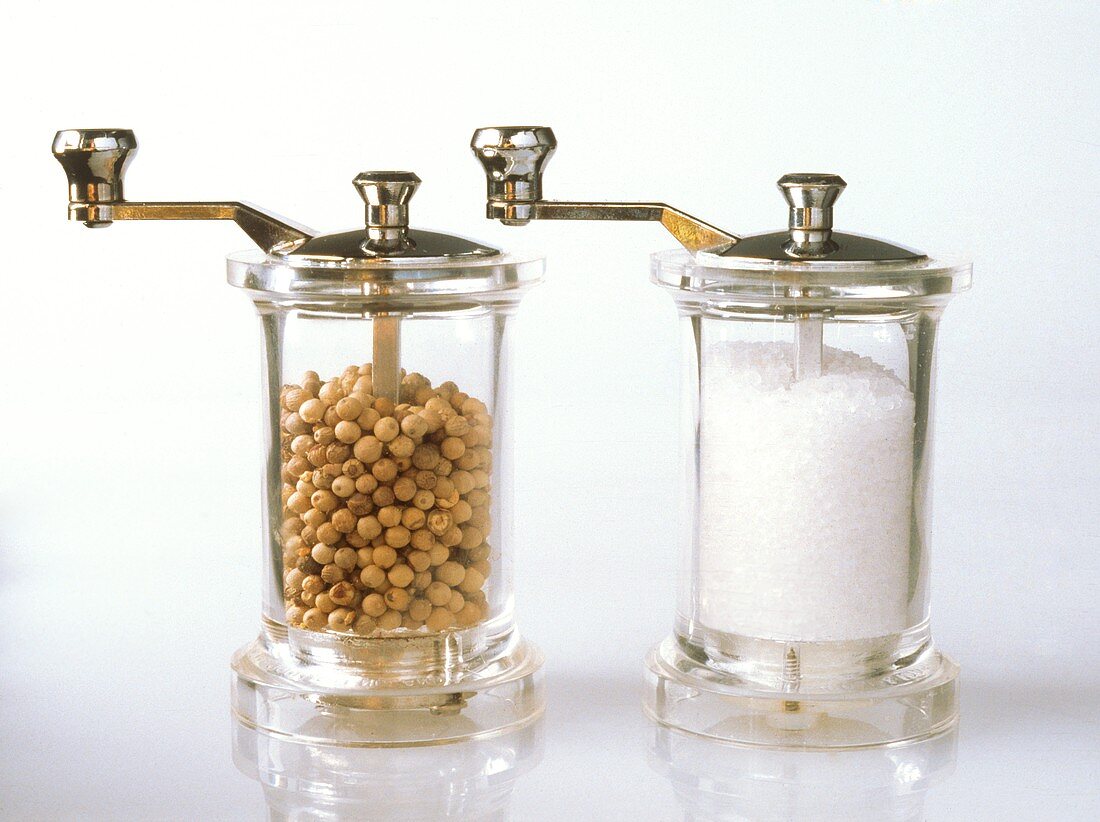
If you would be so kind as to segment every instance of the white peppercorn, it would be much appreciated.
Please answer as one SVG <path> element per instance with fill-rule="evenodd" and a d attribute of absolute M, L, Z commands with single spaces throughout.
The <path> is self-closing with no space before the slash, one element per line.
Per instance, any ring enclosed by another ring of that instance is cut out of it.
<path fill-rule="evenodd" d="M 451 593 L 451 587 L 442 581 L 433 581 L 427 588 L 425 594 L 431 604 L 437 606 L 444 606 L 450 601 Z"/>
<path fill-rule="evenodd" d="M 373 563 L 383 569 L 388 569 L 396 563 L 397 559 L 397 552 L 390 546 L 383 545 L 375 548 L 372 557 Z"/>
<path fill-rule="evenodd" d="M 356 441 L 353 447 L 353 453 L 355 458 L 366 464 L 371 464 L 378 460 L 381 456 L 383 451 L 383 445 L 382 441 L 373 435 L 367 434 Z"/>
<path fill-rule="evenodd" d="M 417 622 L 423 622 L 430 616 L 432 609 L 432 603 L 423 598 L 412 599 L 407 614 L 409 618 Z"/>
<path fill-rule="evenodd" d="M 374 463 L 371 467 L 371 474 L 381 483 L 390 483 L 397 477 L 398 469 L 396 462 L 389 458 L 381 458 Z"/>
<path fill-rule="evenodd" d="M 333 560 L 335 552 L 330 546 L 322 543 L 319 543 L 312 548 L 311 554 L 314 560 L 320 564 L 325 565 L 331 563 Z"/>
<path fill-rule="evenodd" d="M 407 502 L 411 501 L 417 492 L 415 480 L 410 477 L 399 477 L 394 482 L 392 487 L 397 500 L 403 502 Z"/>
<path fill-rule="evenodd" d="M 336 410 L 341 419 L 345 421 L 354 421 L 363 413 L 364 409 L 363 403 L 352 395 L 339 400 L 336 404 Z"/>
<path fill-rule="evenodd" d="M 372 617 L 365 615 L 361 615 L 356 620 L 353 626 L 353 630 L 358 634 L 363 635 L 370 635 L 377 627 L 377 621 Z"/>
<path fill-rule="evenodd" d="M 347 499 L 356 493 L 355 484 L 354 480 L 347 476 L 340 476 L 333 479 L 331 491 L 334 495 L 343 499 Z"/>
<path fill-rule="evenodd" d="M 389 416 L 382 416 L 373 428 L 373 434 L 381 443 L 388 443 L 397 438 L 400 433 L 400 425 L 397 420 Z"/>
<path fill-rule="evenodd" d="M 388 607 L 396 611 L 406 611 L 411 603 L 411 596 L 404 588 L 398 587 L 393 587 L 386 592 L 383 596 L 384 600 Z"/>
<path fill-rule="evenodd" d="M 318 397 L 328 405 L 337 403 L 343 397 L 345 393 L 337 381 L 331 380 L 321 387 L 318 393 Z"/>
<path fill-rule="evenodd" d="M 344 547 L 339 549 L 335 552 L 333 562 L 339 567 L 346 571 L 350 571 L 356 567 L 358 556 L 356 550 L 349 547 Z"/>
<path fill-rule="evenodd" d="M 386 572 L 380 567 L 376 565 L 368 565 L 362 569 L 360 576 L 360 580 L 367 588 L 377 588 L 387 581 Z"/>
<path fill-rule="evenodd" d="M 380 630 L 389 631 L 401 627 L 402 621 L 402 613 L 392 610 L 387 610 L 377 620 L 377 625 Z"/>
<path fill-rule="evenodd" d="M 347 606 L 352 604 L 355 600 L 357 593 L 353 585 L 345 580 L 341 580 L 333 585 L 328 594 L 331 600 L 339 606 Z"/>
<path fill-rule="evenodd" d="M 380 521 L 376 516 L 368 515 L 360 518 L 357 524 L 357 533 L 365 539 L 370 540 L 378 536 L 382 533 L 383 528 Z"/>
<path fill-rule="evenodd" d="M 379 509 L 376 516 L 381 524 L 387 528 L 398 525 L 401 521 L 402 513 L 402 509 L 395 505 L 388 505 Z"/>
<path fill-rule="evenodd" d="M 354 631 L 364 637 L 396 629 L 438 631 L 470 627 L 489 615 L 483 587 L 491 569 L 488 546 L 492 423 L 484 405 L 448 381 L 435 388 L 420 374 L 403 375 L 398 402 L 373 395 L 372 367 L 352 365 L 327 383 L 308 371 L 300 385 L 286 385 L 280 395 L 283 522 L 281 530 L 287 622 L 310 630 Z"/>
<path fill-rule="evenodd" d="M 336 530 L 342 534 L 347 534 L 352 532 L 356 528 L 358 519 L 351 511 L 346 508 L 342 508 L 332 513 L 331 523 Z"/>
<path fill-rule="evenodd" d="M 296 626 L 302 622 L 306 609 L 297 605 L 292 605 L 286 608 L 286 620 L 288 625 Z"/>
<path fill-rule="evenodd" d="M 374 593 L 364 597 L 361 608 L 366 615 L 377 618 L 381 616 L 386 612 L 387 608 L 386 602 L 381 594 Z"/>
<path fill-rule="evenodd" d="M 315 508 L 311 508 L 301 515 L 304 525 L 308 526 L 314 530 L 327 520 L 326 514 Z"/>
<path fill-rule="evenodd" d="M 403 564 L 395 564 L 389 571 L 387 575 L 388 581 L 393 585 L 399 588 L 403 588 L 409 585 L 413 581 L 414 571 L 409 565 Z"/>
<path fill-rule="evenodd" d="M 450 600 L 446 606 L 447 609 L 453 613 L 457 613 L 465 606 L 465 599 L 460 591 L 456 590 L 452 590 Z"/>
<path fill-rule="evenodd" d="M 311 425 L 301 418 L 299 413 L 294 412 L 288 415 L 283 423 L 283 427 L 289 434 L 296 435 L 305 434 L 311 430 Z"/>
<path fill-rule="evenodd" d="M 445 608 L 435 607 L 425 622 L 429 630 L 434 631 L 442 631 L 453 626 L 455 621 L 455 617 L 450 611 Z"/>
<path fill-rule="evenodd" d="M 403 434 L 400 434 L 388 443 L 387 447 L 392 456 L 399 459 L 412 457 L 416 446 L 411 438 Z"/>
<path fill-rule="evenodd" d="M 361 430 L 357 423 L 347 420 L 341 420 L 335 427 L 334 432 L 335 438 L 342 443 L 349 444 L 357 443 L 361 436 Z"/>
<path fill-rule="evenodd" d="M 344 631 L 348 630 L 356 619 L 355 612 L 347 608 L 340 607 L 333 610 L 328 616 L 328 627 L 337 631 Z"/>
<path fill-rule="evenodd" d="M 332 511 L 338 506 L 339 500 L 336 495 L 329 490 L 318 490 L 311 496 L 310 500 L 312 507 L 324 513 Z"/>
<path fill-rule="evenodd" d="M 309 399 L 301 404 L 297 413 L 303 422 L 311 424 L 321 422 L 327 405 L 320 399 Z"/>
<path fill-rule="evenodd" d="M 465 593 L 471 593 L 481 589 L 485 582 L 485 578 L 475 567 L 469 567 L 465 569 L 465 574 L 462 582 L 458 585 L 458 589 Z"/>
<path fill-rule="evenodd" d="M 435 579 L 445 583 L 449 586 L 454 587 L 459 586 L 462 582 L 466 573 L 466 569 L 459 562 L 447 561 L 438 567 L 434 573 Z"/>

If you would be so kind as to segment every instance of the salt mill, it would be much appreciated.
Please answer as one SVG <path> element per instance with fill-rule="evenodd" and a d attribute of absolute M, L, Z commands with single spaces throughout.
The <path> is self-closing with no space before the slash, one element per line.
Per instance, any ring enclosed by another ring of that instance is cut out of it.
<path fill-rule="evenodd" d="M 646 711 L 659 723 L 709 737 L 745 743 L 796 748 L 858 747 L 932 736 L 957 721 L 956 664 L 934 647 L 929 626 L 929 527 L 936 328 L 950 296 L 970 286 L 971 263 L 938 258 L 896 244 L 834 230 L 834 209 L 846 183 L 834 174 L 787 174 L 777 182 L 787 205 L 787 229 L 747 237 L 727 232 L 663 204 L 544 200 L 542 172 L 557 143 L 544 126 L 478 129 L 471 144 L 488 177 L 487 216 L 512 226 L 540 220 L 659 220 L 683 247 L 652 255 L 651 280 L 671 295 L 678 310 L 681 342 L 685 349 L 683 437 L 687 451 L 680 567 L 685 570 L 673 633 L 647 656 Z"/>
<path fill-rule="evenodd" d="M 408 171 L 366 171 L 352 180 L 365 205 L 365 225 L 325 235 L 240 202 L 136 202 L 123 198 L 123 171 L 138 144 L 129 130 L 66 130 L 57 133 L 52 150 L 69 177 L 69 218 L 97 228 L 121 220 L 234 220 L 260 248 L 227 257 L 228 281 L 251 298 L 261 321 L 265 387 L 259 426 L 265 446 L 262 480 L 263 597 L 260 636 L 233 656 L 232 709 L 242 724 L 285 739 L 354 745 L 435 744 L 491 734 L 532 721 L 543 710 L 538 678 L 542 655 L 518 634 L 513 618 L 512 559 L 511 325 L 521 298 L 542 276 L 542 258 L 511 254 L 466 238 L 409 227 L 409 208 L 420 179 Z"/>

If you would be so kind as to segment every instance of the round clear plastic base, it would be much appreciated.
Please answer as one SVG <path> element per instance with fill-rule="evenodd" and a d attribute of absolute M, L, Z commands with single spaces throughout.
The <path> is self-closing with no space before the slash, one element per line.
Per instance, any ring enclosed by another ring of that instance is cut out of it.
<path fill-rule="evenodd" d="M 294 653 L 289 642 L 269 632 L 239 650 L 233 657 L 232 709 L 238 721 L 261 732 L 314 744 L 354 747 L 399 747 L 441 744 L 488 737 L 523 727 L 538 718 L 544 710 L 540 677 L 541 652 L 513 632 L 502 641 L 472 656 L 462 656 L 461 636 L 442 635 L 363 641 L 356 655 L 377 653 L 381 664 L 391 666 L 390 676 L 379 676 L 379 668 L 362 661 L 354 665 L 312 661 Z M 414 674 L 399 664 L 411 654 L 419 663 L 434 659 L 437 665 Z"/>
<path fill-rule="evenodd" d="M 957 723 L 957 665 L 928 644 L 922 651 L 885 671 L 858 677 L 835 677 L 791 684 L 790 688 L 769 688 L 712 665 L 688 653 L 674 634 L 648 653 L 645 711 L 657 723 L 689 733 L 733 743 L 791 749 L 816 750 L 869 747 L 925 738 L 947 731 Z"/>

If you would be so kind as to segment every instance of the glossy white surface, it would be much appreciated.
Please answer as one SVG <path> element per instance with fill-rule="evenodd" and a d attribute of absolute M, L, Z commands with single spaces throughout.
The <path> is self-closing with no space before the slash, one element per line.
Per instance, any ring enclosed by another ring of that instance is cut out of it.
<path fill-rule="evenodd" d="M 126 180 L 129 197 L 246 198 L 326 230 L 357 224 L 362 206 L 348 182 L 360 169 L 412 166 L 425 181 L 414 204 L 414 222 L 548 254 L 548 281 L 525 301 L 517 336 L 517 597 L 520 626 L 546 653 L 547 710 L 542 757 L 526 771 L 500 750 L 487 759 L 516 777 L 509 809 L 514 820 L 708 818 L 821 818 L 863 792 L 869 812 L 902 783 L 923 787 L 928 820 L 1091 820 L 1100 816 L 1100 425 L 1100 352 L 1095 333 L 1100 284 L 1091 237 L 1100 181 L 1100 98 L 1095 93 L 1100 7 L 1092 3 L 698 3 L 546 2 L 528 23 L 529 8 L 419 2 L 398 4 L 190 3 L 174 7 L 120 0 L 93 15 L 85 3 L 9 4 L 0 12 L 7 163 L 0 184 L 0 221 L 8 230 L 0 281 L 0 819 L 261 820 L 267 812 L 261 788 L 232 765 L 228 657 L 255 633 L 259 616 L 258 329 L 246 300 L 224 284 L 223 255 L 248 244 L 232 225 L 133 224 L 92 232 L 65 222 L 64 179 L 48 148 L 57 127 L 117 125 L 134 128 L 143 147 Z M 962 721 L 953 776 L 923 761 L 835 759 L 835 791 L 823 790 L 805 757 L 676 745 L 677 764 L 663 764 L 639 707 L 643 652 L 671 629 L 677 525 L 668 515 L 676 474 L 674 313 L 669 298 L 647 282 L 647 253 L 672 244 L 657 226 L 554 223 L 510 230 L 483 220 L 484 179 L 465 145 L 476 125 L 535 120 L 552 124 L 562 144 L 547 173 L 547 196 L 661 198 L 731 230 L 778 229 L 787 213 L 773 182 L 788 170 L 839 171 L 850 185 L 837 207 L 837 227 L 975 259 L 975 288 L 950 306 L 941 331 L 932 586 L 935 641 L 962 666 Z M 399 98 L 382 114 L 365 79 L 373 65 L 400 75 Z M 470 766 L 442 749 L 416 766 L 422 773 Z M 489 80 L 506 51 L 513 66 Z"/>

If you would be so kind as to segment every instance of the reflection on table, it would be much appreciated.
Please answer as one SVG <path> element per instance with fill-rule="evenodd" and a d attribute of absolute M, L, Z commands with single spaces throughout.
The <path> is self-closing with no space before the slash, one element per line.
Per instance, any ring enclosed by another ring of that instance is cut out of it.
<path fill-rule="evenodd" d="M 754 822 L 799 822 L 803 820 L 818 822 L 906 822 L 924 819 L 923 810 L 927 791 L 951 775 L 956 761 L 957 733 L 955 729 L 935 737 L 919 741 L 875 748 L 822 752 L 740 747 L 657 727 L 650 751 L 651 765 L 669 780 L 687 820 L 750 820 Z"/>
<path fill-rule="evenodd" d="M 307 744 L 264 734 L 234 722 L 233 756 L 238 770 L 260 782 L 269 810 L 269 818 L 276 822 L 301 822 L 305 820 L 421 820 L 458 819 L 482 822 L 507 819 L 512 792 L 517 779 L 539 764 L 544 748 L 543 722 L 538 721 L 522 729 L 497 736 L 452 744 L 399 748 L 356 748 Z"/>

